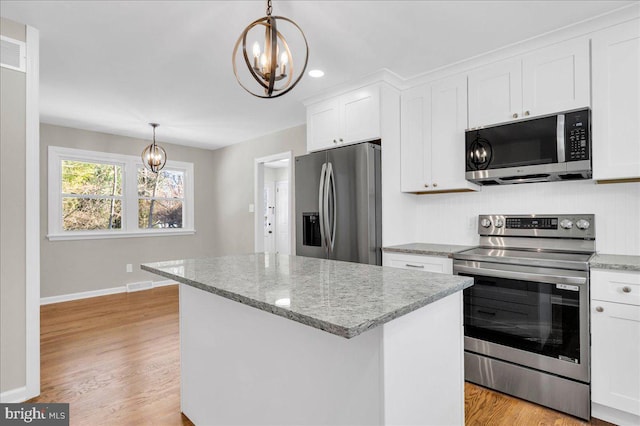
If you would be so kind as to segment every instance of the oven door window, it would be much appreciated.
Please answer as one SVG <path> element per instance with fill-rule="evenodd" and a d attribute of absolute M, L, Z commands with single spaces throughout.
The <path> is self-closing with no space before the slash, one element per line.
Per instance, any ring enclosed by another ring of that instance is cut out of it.
<path fill-rule="evenodd" d="M 503 168 L 558 163 L 557 116 L 551 116 L 542 118 L 515 123 L 472 131 L 466 133 L 466 147 L 467 157 L 474 159 L 479 155 L 482 161 L 467 161 L 467 171 Z"/>
<path fill-rule="evenodd" d="M 579 303 L 581 287 L 561 284 L 550 284 L 475 275 L 473 286 L 465 290 L 464 295 L 465 336 L 471 337 L 543 355 L 576 363 L 580 363 L 580 342 Z"/>

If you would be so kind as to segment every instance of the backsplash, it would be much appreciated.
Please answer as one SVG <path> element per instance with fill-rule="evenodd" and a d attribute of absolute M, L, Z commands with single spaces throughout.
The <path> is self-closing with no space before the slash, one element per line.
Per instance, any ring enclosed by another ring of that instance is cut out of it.
<path fill-rule="evenodd" d="M 558 182 L 482 187 L 482 191 L 475 193 L 459 193 L 417 196 L 417 212 L 418 222 L 416 242 L 470 245 L 478 243 L 477 226 L 478 214 L 596 214 L 596 248 L 598 252 L 617 254 L 640 255 L 640 183 L 608 184 L 597 185 L 594 181 L 588 181 Z"/>

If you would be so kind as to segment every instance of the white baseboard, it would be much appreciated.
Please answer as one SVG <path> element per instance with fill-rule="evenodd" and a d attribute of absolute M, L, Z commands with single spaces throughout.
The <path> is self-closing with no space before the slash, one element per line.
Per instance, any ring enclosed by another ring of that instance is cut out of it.
<path fill-rule="evenodd" d="M 20 403 L 25 401 L 28 399 L 26 386 L 0 393 L 0 403 Z"/>
<path fill-rule="evenodd" d="M 640 425 L 640 416 L 631 413 L 625 412 L 593 402 L 592 403 L 591 417 L 607 421 L 608 422 L 623 426 L 632 425 Z"/>
<path fill-rule="evenodd" d="M 40 304 L 45 305 L 89 298 L 114 294 L 127 292 L 127 285 L 118 287 L 82 292 L 74 293 L 63 295 L 44 297 L 40 298 Z M 170 280 L 162 280 L 153 282 L 152 288 L 160 287 L 174 284 L 178 284 L 174 281 Z"/>

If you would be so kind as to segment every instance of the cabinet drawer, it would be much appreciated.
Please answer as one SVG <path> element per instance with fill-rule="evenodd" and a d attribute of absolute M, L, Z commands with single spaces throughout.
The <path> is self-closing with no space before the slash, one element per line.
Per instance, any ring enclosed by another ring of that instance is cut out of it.
<path fill-rule="evenodd" d="M 452 274 L 452 260 L 448 258 L 443 257 L 419 255 L 390 253 L 383 253 L 383 266 L 388 266 L 405 269 L 416 270 L 439 273 Z"/>
<path fill-rule="evenodd" d="M 628 304 L 640 306 L 640 273 L 631 271 L 630 272 L 598 270 L 591 270 L 591 298 L 611 302 Z"/>

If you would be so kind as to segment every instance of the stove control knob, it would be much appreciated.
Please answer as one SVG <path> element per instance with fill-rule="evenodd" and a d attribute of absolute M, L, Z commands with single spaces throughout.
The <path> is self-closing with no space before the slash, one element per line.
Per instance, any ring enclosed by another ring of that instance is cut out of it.
<path fill-rule="evenodd" d="M 489 228 L 491 225 L 491 221 L 489 219 L 485 218 L 481 220 L 480 225 L 485 228 Z"/>
<path fill-rule="evenodd" d="M 572 229 L 573 227 L 573 223 L 571 220 L 565 219 L 560 222 L 560 224 L 561 228 L 566 229 Z"/>
<path fill-rule="evenodd" d="M 504 224 L 503 220 L 501 219 L 496 219 L 494 226 L 497 228 L 501 228 Z"/>
<path fill-rule="evenodd" d="M 580 229 L 583 230 L 587 230 L 590 226 L 590 222 L 586 220 L 582 219 L 581 219 L 576 222 L 576 226 Z"/>

